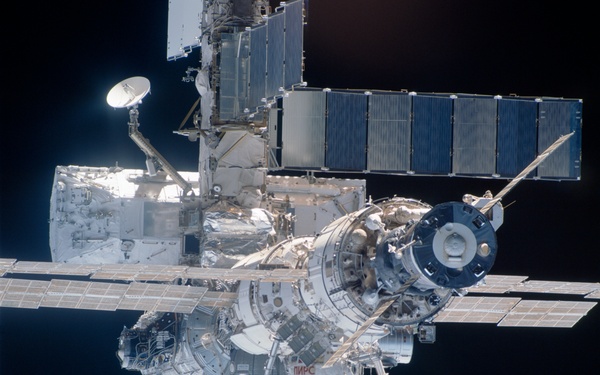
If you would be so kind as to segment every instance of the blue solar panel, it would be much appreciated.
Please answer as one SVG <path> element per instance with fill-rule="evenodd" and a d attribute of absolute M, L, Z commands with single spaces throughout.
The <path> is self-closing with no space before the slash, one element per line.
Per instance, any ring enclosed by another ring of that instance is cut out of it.
<path fill-rule="evenodd" d="M 516 176 L 544 150 L 561 136 L 574 131 L 574 135 L 527 178 L 560 179 L 578 179 L 580 175 L 581 129 L 581 101 L 572 99 L 537 99 L 512 97 L 506 98 L 478 95 L 409 94 L 402 92 L 376 92 L 367 94 L 353 90 L 333 90 L 325 94 L 316 89 L 296 89 L 285 103 L 283 128 L 284 140 L 282 150 L 285 160 L 283 167 L 314 169 L 325 168 L 332 171 L 370 171 L 422 175 L 460 175 L 474 177 L 492 177 L 511 178 Z M 314 93 L 309 96 L 295 95 L 306 91 Z M 324 159 L 320 148 L 325 143 Z M 326 127 L 323 141 L 323 123 Z"/>
<path fill-rule="evenodd" d="M 327 121 L 326 138 L 327 142 L 326 155 L 326 167 L 336 170 L 348 170 L 361 171 L 366 169 L 366 144 L 367 124 L 366 120 L 367 110 L 367 96 L 362 93 L 338 92 L 331 91 L 327 95 Z"/>
<path fill-rule="evenodd" d="M 224 120 L 232 120 L 258 112 L 268 99 L 272 102 L 274 98 L 285 94 L 281 89 L 289 90 L 302 82 L 303 34 L 303 1 L 297 0 L 284 4 L 280 11 L 267 16 L 263 22 L 250 28 L 240 28 L 221 33 L 219 89 L 218 93 L 219 119 Z"/>
<path fill-rule="evenodd" d="M 422 174 L 451 174 L 451 169 L 452 123 L 452 110 L 453 102 L 449 97 L 416 95 L 413 99 L 412 158 L 412 169 L 415 173 Z"/>
<path fill-rule="evenodd" d="M 248 108 L 252 108 L 264 105 L 261 99 L 266 98 L 266 80 L 267 66 L 265 58 L 267 54 L 267 25 L 261 25 L 250 30 L 250 56 L 249 79 L 249 90 L 247 106 Z"/>
<path fill-rule="evenodd" d="M 288 2 L 285 6 L 285 64 L 284 83 L 286 87 L 290 87 L 301 82 L 302 80 L 303 26 L 302 8 L 303 9 L 302 1 L 298 0 L 293 2 Z"/>
<path fill-rule="evenodd" d="M 267 49 L 267 79 L 266 96 L 269 97 L 280 95 L 279 88 L 284 86 L 283 82 L 284 50 L 284 13 L 277 13 L 270 16 L 267 20 L 267 29 L 268 27 L 267 38 L 268 42 Z"/>
<path fill-rule="evenodd" d="M 514 177 L 520 173 L 537 155 L 537 103 L 533 100 L 500 99 L 498 102 L 497 158 L 496 173 L 502 177 Z"/>

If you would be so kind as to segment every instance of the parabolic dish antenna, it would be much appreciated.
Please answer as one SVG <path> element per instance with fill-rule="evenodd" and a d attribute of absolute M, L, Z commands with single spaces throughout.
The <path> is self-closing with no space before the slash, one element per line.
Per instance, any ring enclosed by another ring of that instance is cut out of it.
<path fill-rule="evenodd" d="M 146 77 L 136 76 L 124 80 L 115 85 L 109 92 L 106 99 L 109 105 L 115 108 L 131 107 L 139 103 L 150 91 L 150 82 Z"/>

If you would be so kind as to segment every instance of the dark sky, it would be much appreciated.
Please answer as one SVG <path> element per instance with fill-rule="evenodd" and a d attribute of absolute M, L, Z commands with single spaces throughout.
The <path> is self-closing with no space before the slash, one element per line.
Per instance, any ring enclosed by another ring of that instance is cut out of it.
<path fill-rule="evenodd" d="M 512 1 L 386 1 L 324 0 L 310 2 L 305 37 L 305 82 L 314 87 L 377 89 L 535 96 L 583 98 L 583 157 L 582 180 L 578 182 L 523 181 L 505 200 L 514 203 L 505 212 L 505 223 L 498 232 L 499 253 L 492 273 L 522 275 L 541 280 L 600 281 L 600 253 L 598 249 L 600 166 L 596 152 L 600 148 L 599 119 L 597 25 L 591 5 L 582 2 Z M 150 79 L 153 91 L 140 108 L 141 132 L 180 170 L 195 170 L 197 161 L 197 145 L 173 134 L 196 98 L 194 86 L 180 82 L 188 65 L 196 66 L 196 56 L 174 62 L 166 62 L 167 1 L 122 0 L 116 1 L 35 4 L 17 2 L 14 10 L 4 12 L 2 27 L 2 67 L 0 159 L 0 257 L 49 261 L 48 216 L 51 184 L 55 165 L 123 166 L 129 168 L 144 168 L 144 156 L 127 136 L 127 110 L 114 110 L 106 104 L 105 95 L 119 80 L 139 74 Z M 500 328 L 493 325 L 438 325 L 438 339 L 434 345 L 415 344 L 412 363 L 401 368 L 401 374 L 476 372 L 488 374 L 523 373 L 594 373 L 600 348 L 600 306 L 596 308 L 573 329 L 538 329 Z M 124 374 L 114 354 L 121 329 L 136 322 L 138 313 L 1 309 L 0 314 L 0 374 Z M 431 204 L 460 199 L 464 193 L 482 194 L 487 188 L 497 193 L 507 181 L 387 176 L 367 176 L 369 192 L 376 198 L 393 194 L 421 199 Z"/>

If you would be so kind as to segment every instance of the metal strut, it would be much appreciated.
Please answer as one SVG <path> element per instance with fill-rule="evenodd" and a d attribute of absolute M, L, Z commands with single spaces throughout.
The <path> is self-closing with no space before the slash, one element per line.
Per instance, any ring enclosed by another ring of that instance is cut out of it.
<path fill-rule="evenodd" d="M 485 214 L 496 204 L 501 201 L 504 196 L 508 193 L 521 181 L 536 168 L 551 154 L 576 132 L 571 132 L 571 133 L 564 135 L 559 138 L 543 152 L 512 180 L 491 200 L 479 210 L 484 214 Z"/>
<path fill-rule="evenodd" d="M 136 105 L 129 110 L 130 120 L 128 123 L 129 127 L 129 135 L 136 145 L 147 155 L 147 163 L 152 163 L 156 162 L 183 190 L 182 196 L 186 196 L 192 189 L 191 184 L 185 180 L 169 162 L 158 152 L 142 134 L 138 129 L 139 125 L 138 119 L 139 113 Z M 147 165 L 150 169 L 150 164 Z"/>

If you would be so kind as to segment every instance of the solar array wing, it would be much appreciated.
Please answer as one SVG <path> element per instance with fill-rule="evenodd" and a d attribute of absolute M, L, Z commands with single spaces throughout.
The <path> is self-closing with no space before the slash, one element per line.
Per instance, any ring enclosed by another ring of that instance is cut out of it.
<path fill-rule="evenodd" d="M 469 293 L 483 293 L 500 294 L 512 292 L 527 293 L 561 294 L 578 295 L 586 296 L 584 298 L 600 299 L 600 283 L 580 282 L 551 281 L 531 280 L 526 280 L 528 276 L 492 275 L 487 275 L 482 283 L 467 289 Z"/>
<path fill-rule="evenodd" d="M 67 263 L 51 262 L 42 262 L 21 261 L 15 262 L 8 272 L 14 273 L 33 274 L 46 274 L 59 275 L 82 276 L 87 276 L 94 272 L 98 269 L 99 265 Z"/>
<path fill-rule="evenodd" d="M 52 280 L 49 283 L 40 306 L 47 307 L 99 310 L 113 311 L 117 309 L 124 294 L 128 287 L 126 284 L 96 284 L 84 281 L 62 280 Z"/>
<path fill-rule="evenodd" d="M 277 268 L 268 270 L 240 269 L 210 268 L 170 265 L 122 264 L 79 264 L 44 262 L 29 262 L 25 261 L 19 262 L 9 259 L 0 259 L 0 276 L 9 273 L 78 276 L 90 276 L 90 279 L 105 280 L 143 281 L 172 282 L 177 279 L 189 280 L 196 279 L 243 280 L 260 280 L 268 282 L 292 282 L 306 277 L 306 270 L 300 269 Z"/>
<path fill-rule="evenodd" d="M 330 171 L 378 172 L 427 176 L 436 175 L 461 175 L 473 178 L 514 178 L 483 211 L 487 211 L 523 179 L 578 180 L 580 175 L 581 125 L 581 101 L 569 99 L 509 97 L 463 94 L 448 94 L 369 91 L 310 88 L 304 87 L 287 93 L 281 103 L 282 115 L 277 119 L 278 139 L 276 165 L 278 169 L 304 170 L 325 168 Z M 537 151 L 546 149 L 540 156 Z"/>
<path fill-rule="evenodd" d="M 597 292 L 600 288 L 600 283 L 574 282 L 550 281 L 530 280 L 516 286 L 514 291 L 518 292 L 541 293 L 567 294 L 582 295 L 588 295 L 593 292 Z"/>
<path fill-rule="evenodd" d="M 0 258 L 0 277 L 4 276 L 9 270 L 13 268 L 13 266 L 16 261 L 16 259 L 12 259 Z"/>
<path fill-rule="evenodd" d="M 512 290 L 519 284 L 526 280 L 529 277 L 525 276 L 499 275 L 492 275 L 488 274 L 484 279 L 484 282 L 478 285 L 468 288 L 469 293 L 479 293 L 502 294 L 506 293 Z"/>
<path fill-rule="evenodd" d="M 435 322 L 474 323 L 499 323 L 505 315 L 520 301 L 520 298 L 506 297 L 473 297 L 468 296 L 464 297 L 455 297 L 435 318 Z"/>
<path fill-rule="evenodd" d="M 540 300 L 521 300 L 499 320 L 499 326 L 539 327 L 571 327 L 597 303 L 594 302 Z M 482 284 L 468 288 L 469 293 L 527 293 L 573 295 L 583 296 L 588 299 L 600 299 L 600 283 L 554 281 L 528 280 L 525 276 L 487 275 Z M 469 306 L 467 298 L 483 298 L 487 299 L 496 297 L 456 297 L 434 320 L 438 322 L 478 322 L 477 314 L 482 312 L 475 306 Z"/>
<path fill-rule="evenodd" d="M 530 327 L 571 328 L 596 305 L 596 302 L 566 301 L 551 301 L 521 300 L 506 316 L 497 326 Z"/>
<path fill-rule="evenodd" d="M 90 278 L 95 279 L 123 280 L 140 281 L 172 282 L 180 276 L 189 267 L 183 266 L 155 265 L 135 264 L 108 264 L 99 266 L 99 269 L 92 274 Z"/>
<path fill-rule="evenodd" d="M 49 281 L 16 279 L 0 279 L 0 307 L 30 308 L 49 307 L 113 311 L 117 309 L 130 310 L 185 313 L 191 313 L 197 305 L 212 307 L 226 307 L 231 306 L 238 296 L 234 293 L 209 292 L 207 288 L 190 286 L 140 283 L 123 284 L 66 280 L 53 280 Z"/>
<path fill-rule="evenodd" d="M 585 296 L 584 298 L 587 298 L 600 299 L 600 289 L 598 289 L 593 292 Z"/>
<path fill-rule="evenodd" d="M 15 279 L 0 279 L 0 306 L 5 307 L 26 308 L 37 309 L 40 305 L 49 284 L 47 281 Z"/>
<path fill-rule="evenodd" d="M 234 269 L 208 268 L 191 267 L 186 270 L 185 277 L 192 279 L 213 279 L 250 280 L 260 280 L 270 282 L 291 282 L 296 281 L 307 276 L 306 270 L 302 269 L 291 269 L 283 268 L 268 270 Z"/>
<path fill-rule="evenodd" d="M 441 323 L 496 323 L 500 326 L 568 328 L 572 327 L 595 306 L 597 302 L 535 300 L 522 300 L 518 298 L 496 297 L 456 297 L 434 318 L 434 322 Z"/>
<path fill-rule="evenodd" d="M 218 115 L 221 120 L 231 120 L 236 119 L 248 112 L 255 112 L 269 100 L 283 94 L 283 90 L 290 90 L 295 86 L 302 84 L 302 71 L 303 57 L 302 53 L 303 33 L 303 2 L 299 0 L 281 2 L 274 12 L 264 17 L 260 24 L 239 30 L 229 31 L 224 29 L 220 30 L 220 55 L 219 68 Z"/>

